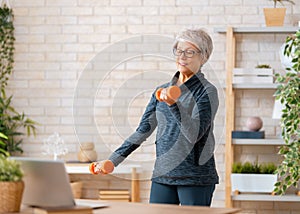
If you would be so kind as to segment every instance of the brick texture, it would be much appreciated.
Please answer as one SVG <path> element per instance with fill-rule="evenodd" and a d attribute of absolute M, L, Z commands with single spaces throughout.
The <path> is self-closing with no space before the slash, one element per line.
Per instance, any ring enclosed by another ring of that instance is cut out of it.
<path fill-rule="evenodd" d="M 225 81 L 225 36 L 214 32 L 214 27 L 231 25 L 238 26 L 264 26 L 262 7 L 271 5 L 266 1 L 216 0 L 193 1 L 171 0 L 164 1 L 158 0 L 47 0 L 12 0 L 11 4 L 15 14 L 15 27 L 16 47 L 14 72 L 10 80 L 9 89 L 14 96 L 13 103 L 17 109 L 24 112 L 39 123 L 37 136 L 24 139 L 24 155 L 42 156 L 42 141 L 54 132 L 59 132 L 68 146 L 69 154 L 61 158 L 75 160 L 81 141 L 95 141 L 98 159 L 105 159 L 136 127 L 151 93 L 157 85 L 170 79 L 175 70 L 171 54 L 171 44 L 142 41 L 140 35 L 160 35 L 164 37 L 174 38 L 175 33 L 185 27 L 196 26 L 205 28 L 213 37 L 215 49 L 204 73 L 218 86 L 221 102 L 216 121 L 217 146 L 216 153 L 217 165 L 221 180 L 213 200 L 213 206 L 224 206 L 224 117 L 225 113 L 223 85 Z M 254 67 L 259 63 L 270 64 L 278 71 L 282 70 L 277 52 L 284 40 L 284 36 L 264 35 L 238 35 L 237 40 L 237 66 Z M 262 117 L 267 135 L 279 135 L 278 121 L 271 120 L 273 104 L 272 90 L 264 94 L 253 91 L 241 91 L 237 96 L 237 128 L 244 129 L 247 117 L 255 115 Z M 154 137 L 150 139 L 128 159 L 134 163 L 152 162 L 154 158 Z M 289 10 L 284 25 L 293 25 L 300 20 L 300 4 Z M 170 58 L 158 56 L 154 57 L 139 56 L 146 51 L 163 53 Z M 144 184 L 141 194 L 144 202 L 148 202 L 149 184 Z M 90 183 L 84 193 L 89 197 L 94 195 L 86 190 L 94 186 Z M 279 205 L 284 211 L 288 206 Z M 83 99 L 75 100 L 76 95 Z M 242 154 L 251 153 L 251 149 Z M 102 185 L 108 181 L 99 181 Z M 262 208 L 269 210 L 269 206 Z M 254 213 L 250 209 L 248 213 Z M 127 53 L 129 58 L 124 57 Z"/>

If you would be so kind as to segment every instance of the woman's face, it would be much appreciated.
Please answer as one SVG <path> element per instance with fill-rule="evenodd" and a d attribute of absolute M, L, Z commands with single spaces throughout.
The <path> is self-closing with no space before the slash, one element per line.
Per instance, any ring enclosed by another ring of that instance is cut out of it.
<path fill-rule="evenodd" d="M 200 51 L 192 44 L 188 42 L 178 42 L 177 46 L 177 50 L 175 54 L 176 58 L 176 63 L 178 71 L 179 71 L 184 75 L 192 75 L 198 72 L 203 63 L 203 62 Z"/>

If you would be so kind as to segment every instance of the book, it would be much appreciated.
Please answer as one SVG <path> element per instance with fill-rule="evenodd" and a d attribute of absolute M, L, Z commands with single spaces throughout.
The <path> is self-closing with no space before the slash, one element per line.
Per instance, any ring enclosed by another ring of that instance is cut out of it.
<path fill-rule="evenodd" d="M 125 201 L 129 202 L 130 200 L 130 192 L 128 190 L 124 190 L 120 189 L 122 190 L 100 190 L 99 193 L 99 198 L 100 200 L 117 201 Z"/>
<path fill-rule="evenodd" d="M 85 206 L 75 206 L 73 207 L 39 207 L 35 207 L 33 210 L 33 214 L 92 214 L 93 212 L 91 207 Z"/>
<path fill-rule="evenodd" d="M 236 138 L 251 139 L 261 139 L 265 138 L 265 132 L 263 131 L 232 131 L 232 138 Z"/>
<path fill-rule="evenodd" d="M 104 201 L 115 202 L 130 202 L 130 200 L 126 199 L 105 199 L 107 200 L 102 199 L 100 199 Z"/>
<path fill-rule="evenodd" d="M 99 195 L 128 195 L 131 193 L 127 190 L 100 190 L 99 193 Z"/>
<path fill-rule="evenodd" d="M 118 199 L 125 199 L 129 200 L 130 198 L 130 196 L 128 195 L 99 195 L 99 199 L 103 200 Z"/>

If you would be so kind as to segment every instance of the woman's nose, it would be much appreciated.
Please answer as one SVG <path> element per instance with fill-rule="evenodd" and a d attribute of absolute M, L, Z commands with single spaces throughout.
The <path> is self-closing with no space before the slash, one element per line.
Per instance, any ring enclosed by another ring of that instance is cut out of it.
<path fill-rule="evenodd" d="M 185 52 L 181 52 L 183 53 L 178 57 L 181 59 L 186 59 L 187 58 L 185 54 Z"/>

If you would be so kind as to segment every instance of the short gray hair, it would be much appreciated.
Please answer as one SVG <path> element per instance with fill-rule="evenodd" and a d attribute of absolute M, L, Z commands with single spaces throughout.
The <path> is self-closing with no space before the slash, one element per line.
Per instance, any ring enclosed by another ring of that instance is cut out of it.
<path fill-rule="evenodd" d="M 201 53 L 204 59 L 204 63 L 206 63 L 209 58 L 211 54 L 213 49 L 213 45 L 211 37 L 202 29 L 185 29 L 177 34 L 173 48 L 177 48 L 178 42 L 188 42 L 194 45 Z"/>

